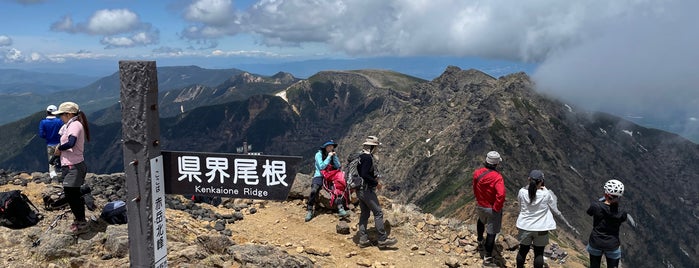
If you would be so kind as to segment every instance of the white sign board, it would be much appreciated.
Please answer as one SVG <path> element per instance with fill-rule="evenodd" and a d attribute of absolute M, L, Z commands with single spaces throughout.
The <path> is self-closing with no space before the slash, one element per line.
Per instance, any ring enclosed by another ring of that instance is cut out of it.
<path fill-rule="evenodd" d="M 163 268 L 167 267 L 166 225 L 165 212 L 165 193 L 164 182 L 163 159 L 162 155 L 150 160 L 151 176 L 152 206 L 153 245 L 154 247 L 154 267 L 159 268 Z"/>

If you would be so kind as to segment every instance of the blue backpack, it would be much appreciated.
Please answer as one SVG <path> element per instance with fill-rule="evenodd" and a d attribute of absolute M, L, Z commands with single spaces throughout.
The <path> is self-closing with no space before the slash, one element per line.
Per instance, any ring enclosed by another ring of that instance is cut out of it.
<path fill-rule="evenodd" d="M 127 207 L 125 202 L 120 200 L 112 201 L 106 204 L 102 210 L 100 217 L 105 221 L 110 224 L 125 224 L 128 222 L 127 217 Z"/>

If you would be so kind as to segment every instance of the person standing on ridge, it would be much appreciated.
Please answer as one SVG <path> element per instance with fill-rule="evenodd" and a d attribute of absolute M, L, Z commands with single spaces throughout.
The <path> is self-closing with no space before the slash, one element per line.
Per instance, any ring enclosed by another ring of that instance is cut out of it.
<path fill-rule="evenodd" d="M 505 191 L 504 180 L 501 174 L 496 169 L 502 159 L 499 153 L 495 151 L 490 151 L 487 154 L 482 167 L 475 170 L 473 174 L 473 190 L 477 203 L 476 208 L 476 212 L 478 216 L 477 225 L 477 239 L 479 244 L 479 248 L 484 247 L 485 253 L 483 264 L 485 266 L 495 266 L 492 252 L 495 245 L 495 236 L 501 231 L 502 217 L 502 210 L 504 206 L 506 192 Z M 483 232 L 487 232 L 484 243 Z"/>
<path fill-rule="evenodd" d="M 320 171 L 325 170 L 328 166 L 332 166 L 332 169 L 340 170 L 341 164 L 337 155 L 336 156 L 335 148 L 339 145 L 332 140 L 329 140 L 323 144 L 315 154 L 315 170 L 311 186 L 311 191 L 309 195 L 307 206 L 307 213 L 305 219 L 306 222 L 310 221 L 313 216 L 313 212 L 318 194 L 322 186 L 324 178 Z M 338 214 L 341 216 L 346 216 L 347 214 L 342 205 L 343 201 L 337 202 L 338 206 Z"/>
<path fill-rule="evenodd" d="M 60 155 L 61 167 L 65 197 L 75 218 L 69 230 L 74 234 L 78 234 L 86 232 L 88 228 L 87 222 L 85 216 L 85 204 L 82 198 L 81 187 L 84 184 L 87 171 L 87 167 L 84 161 L 84 143 L 90 139 L 90 135 L 87 118 L 76 103 L 70 102 L 65 102 L 60 104 L 58 109 L 52 113 L 58 116 L 64 123 L 59 132 L 61 136 L 59 145 L 56 151 L 56 155 Z"/>
<path fill-rule="evenodd" d="M 526 257 L 532 245 L 534 249 L 534 268 L 540 268 L 544 267 L 544 250 L 549 241 L 549 230 L 556 230 L 556 223 L 553 216 L 554 213 L 570 227 L 575 230 L 568 222 L 557 207 L 557 197 L 552 191 L 545 187 L 544 180 L 544 173 L 539 170 L 532 170 L 529 175 L 528 180 L 528 187 L 521 188 L 518 193 L 518 199 L 520 207 L 520 211 L 516 222 L 516 226 L 519 231 L 518 238 L 520 245 L 516 260 L 517 268 L 524 268 Z"/>
<path fill-rule="evenodd" d="M 600 268 L 602 255 L 605 255 L 608 268 L 615 268 L 619 266 L 621 256 L 621 252 L 619 234 L 620 225 L 628 219 L 633 227 L 635 224 L 625 211 L 620 210 L 619 206 L 619 202 L 624 192 L 624 187 L 623 183 L 615 179 L 611 179 L 606 182 L 604 186 L 604 196 L 597 201 L 592 202 L 586 213 L 593 217 L 593 226 L 586 249 L 589 254 L 591 268 Z"/>
<path fill-rule="evenodd" d="M 357 167 L 359 176 L 364 180 L 363 185 L 358 189 L 356 193 L 359 200 L 360 211 L 358 236 L 359 240 L 358 246 L 362 248 L 370 246 L 372 244 L 368 237 L 367 228 L 368 220 L 371 212 L 373 214 L 375 222 L 375 227 L 378 234 L 378 247 L 383 249 L 397 244 L 397 239 L 393 238 L 389 238 L 384 227 L 383 213 L 377 197 L 376 190 L 380 190 L 382 186 L 379 182 L 380 175 L 375 165 L 374 156 L 381 144 L 376 136 L 369 136 L 363 144 L 362 152 L 359 157 L 360 161 Z"/>
<path fill-rule="evenodd" d="M 62 120 L 51 113 L 56 112 L 57 108 L 55 105 L 49 105 L 46 109 L 47 114 L 45 118 L 40 121 L 38 133 L 39 131 L 39 137 L 46 139 L 48 160 L 49 172 L 50 179 L 54 179 L 57 175 L 56 169 L 54 165 L 51 161 L 55 154 L 56 147 L 59 143 L 61 135 L 58 133 L 61 128 L 63 124 Z"/>

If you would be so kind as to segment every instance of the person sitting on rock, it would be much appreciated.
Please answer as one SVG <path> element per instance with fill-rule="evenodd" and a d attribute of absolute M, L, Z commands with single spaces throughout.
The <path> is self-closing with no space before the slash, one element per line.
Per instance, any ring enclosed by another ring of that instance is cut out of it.
<path fill-rule="evenodd" d="M 334 149 L 339 145 L 332 140 L 329 140 L 323 144 L 315 154 L 315 170 L 312 181 L 311 187 L 311 191 L 309 195 L 307 206 L 307 213 L 305 219 L 306 222 L 310 221 L 313 217 L 313 213 L 315 205 L 316 199 L 323 184 L 324 177 L 321 172 L 330 166 L 334 170 L 339 170 L 341 167 L 340 161 Z M 344 201 L 340 200 L 333 200 L 338 206 L 338 214 L 342 217 L 348 215 L 343 206 Z"/>

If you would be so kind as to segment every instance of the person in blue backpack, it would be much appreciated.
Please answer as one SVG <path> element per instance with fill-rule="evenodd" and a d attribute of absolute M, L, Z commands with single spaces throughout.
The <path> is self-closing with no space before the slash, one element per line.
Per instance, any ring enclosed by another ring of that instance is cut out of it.
<path fill-rule="evenodd" d="M 311 191 L 309 195 L 307 206 L 307 213 L 305 219 L 306 222 L 310 221 L 313 217 L 313 212 L 318 194 L 322 186 L 324 178 L 321 172 L 331 165 L 333 169 L 340 169 L 341 167 L 340 161 L 336 154 L 335 149 L 339 145 L 332 140 L 329 140 L 322 145 L 317 151 L 314 158 L 315 160 L 315 170 L 312 181 L 311 187 Z M 338 214 L 342 216 L 348 215 L 347 213 L 340 204 Z"/>
<path fill-rule="evenodd" d="M 51 113 L 56 112 L 57 108 L 55 105 L 49 105 L 46 109 L 47 114 L 45 118 L 40 121 L 38 133 L 40 137 L 46 140 L 49 166 L 49 175 L 52 180 L 57 176 L 55 165 L 51 161 L 54 156 L 56 148 L 60 141 L 60 136 L 59 131 L 63 124 L 62 120 Z"/>

